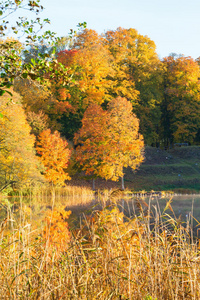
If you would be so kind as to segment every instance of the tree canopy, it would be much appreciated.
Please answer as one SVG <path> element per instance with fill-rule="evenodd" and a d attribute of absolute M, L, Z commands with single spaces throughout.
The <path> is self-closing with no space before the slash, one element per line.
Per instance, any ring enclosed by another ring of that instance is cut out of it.
<path fill-rule="evenodd" d="M 87 109 L 84 114 L 82 122 L 82 126 L 78 133 L 75 136 L 74 141 L 77 146 L 76 151 L 76 159 L 87 174 L 93 174 L 106 179 L 116 180 L 124 175 L 124 168 L 129 166 L 133 169 L 135 169 L 140 165 L 143 160 L 143 149 L 144 145 L 142 136 L 138 133 L 139 127 L 139 122 L 135 115 L 132 112 L 132 104 L 124 98 L 118 97 L 109 102 L 108 110 L 104 110 L 97 104 L 91 104 Z"/>

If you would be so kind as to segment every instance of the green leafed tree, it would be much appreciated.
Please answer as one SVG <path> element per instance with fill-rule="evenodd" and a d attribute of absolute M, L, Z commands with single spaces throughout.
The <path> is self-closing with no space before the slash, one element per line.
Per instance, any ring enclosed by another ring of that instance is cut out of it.
<path fill-rule="evenodd" d="M 38 49 L 38 45 L 48 45 L 50 48 L 56 41 L 55 33 L 48 30 L 44 31 L 44 25 L 51 22 L 47 19 L 42 20 L 39 16 L 39 13 L 43 10 L 43 6 L 41 5 L 40 0 L 31 1 L 31 0 L 4 0 L 0 2 L 0 75 L 0 95 L 2 95 L 6 92 L 10 93 L 9 89 L 16 77 L 20 77 L 25 78 L 29 77 L 44 83 L 43 77 L 44 73 L 49 71 L 49 55 L 48 51 L 40 55 L 34 60 L 34 59 L 27 63 L 24 63 L 21 56 L 28 53 L 27 47 Z M 8 36 L 8 32 L 12 37 L 17 36 L 24 36 L 26 49 L 22 49 L 22 47 L 18 47 L 17 52 L 16 49 L 19 43 L 16 38 L 4 40 Z M 32 19 L 27 17 L 27 11 L 32 13 Z"/>

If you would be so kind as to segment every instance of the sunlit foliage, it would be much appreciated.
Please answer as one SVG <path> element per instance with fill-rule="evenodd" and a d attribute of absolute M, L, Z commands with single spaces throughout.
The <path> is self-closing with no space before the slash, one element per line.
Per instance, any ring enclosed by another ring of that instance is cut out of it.
<path fill-rule="evenodd" d="M 10 185 L 16 185 L 41 179 L 40 173 L 38 168 L 39 166 L 39 162 L 36 157 L 34 148 L 35 138 L 34 136 L 30 134 L 31 129 L 27 122 L 25 114 L 21 104 L 19 95 L 13 92 L 13 96 L 12 101 L 7 94 L 1 97 L 0 106 L 0 112 L 1 114 L 0 121 L 0 190 L 5 188 Z"/>
<path fill-rule="evenodd" d="M 75 137 L 74 141 L 77 146 L 76 151 L 76 158 L 81 166 L 86 172 L 86 174 L 93 174 L 108 179 L 117 180 L 118 178 L 123 176 L 123 168 L 129 166 L 135 169 L 138 167 L 143 160 L 143 141 L 142 136 L 138 133 L 139 127 L 139 122 L 135 115 L 132 112 L 132 104 L 124 98 L 119 97 L 109 102 L 108 110 L 106 111 L 102 109 L 99 105 L 95 104 L 89 106 L 84 115 L 82 122 L 82 127 Z"/>
<path fill-rule="evenodd" d="M 44 174 L 47 180 L 52 183 L 56 185 L 64 185 L 66 180 L 71 179 L 66 171 L 71 152 L 68 147 L 68 143 L 60 137 L 58 130 L 51 134 L 51 129 L 47 129 L 41 133 L 38 137 L 36 148 L 37 152 L 40 156 L 39 158 L 45 169 Z"/>

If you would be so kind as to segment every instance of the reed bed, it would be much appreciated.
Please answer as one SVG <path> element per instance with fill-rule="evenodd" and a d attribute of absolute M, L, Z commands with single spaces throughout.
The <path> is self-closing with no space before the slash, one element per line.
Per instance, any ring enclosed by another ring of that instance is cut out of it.
<path fill-rule="evenodd" d="M 73 186 L 67 185 L 69 186 L 61 187 L 56 187 L 54 190 L 56 201 L 56 203 L 60 203 L 64 202 L 67 204 L 77 204 L 77 205 L 86 203 L 90 201 L 94 198 L 94 191 L 93 191 L 89 188 L 85 187 L 81 187 Z M 32 191 L 28 194 L 32 196 L 32 201 L 33 203 L 35 199 L 35 202 L 43 204 L 49 204 L 52 198 L 52 189 L 51 185 L 46 187 L 40 188 L 36 187 L 30 190 Z"/>
<path fill-rule="evenodd" d="M 1 225 L 0 234 L 0 291 L 1 299 L 132 299 L 136 300 L 185 299 L 200 299 L 200 256 L 198 239 L 193 238 L 190 223 L 183 223 L 175 217 L 170 216 L 167 212 L 169 209 L 172 213 L 171 200 L 167 202 L 166 208 L 160 213 L 158 206 L 150 207 L 150 204 L 138 199 L 133 200 L 135 213 L 130 216 L 114 202 L 100 211 L 95 210 L 89 215 L 83 214 L 78 224 L 74 225 L 70 219 L 70 213 L 65 211 L 63 207 L 56 207 L 44 214 L 43 221 L 38 224 L 34 223 L 33 213 L 30 207 L 21 199 L 20 205 L 17 212 L 13 212 L 8 205 L 2 205 L 2 209 L 6 215 Z"/>

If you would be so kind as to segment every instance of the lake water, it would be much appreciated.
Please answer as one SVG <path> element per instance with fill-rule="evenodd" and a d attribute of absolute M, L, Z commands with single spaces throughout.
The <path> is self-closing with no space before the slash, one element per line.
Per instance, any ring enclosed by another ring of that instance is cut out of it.
<path fill-rule="evenodd" d="M 168 215 L 176 219 L 179 218 L 185 228 L 189 224 L 191 228 L 193 228 L 195 235 L 198 235 L 200 239 L 200 195 L 174 195 L 163 198 L 158 197 L 152 198 L 151 196 L 142 198 L 141 202 L 143 209 L 151 211 L 151 215 L 154 216 L 158 213 L 163 216 L 167 214 Z M 138 212 L 138 208 L 137 201 L 140 200 L 133 199 L 129 199 L 131 200 L 120 201 L 119 205 L 123 208 L 120 209 L 124 211 L 126 215 L 131 215 Z M 149 209 L 145 204 L 144 206 L 144 201 L 151 208 Z M 169 207 L 166 206 L 168 202 L 170 203 Z"/>
<path fill-rule="evenodd" d="M 200 236 L 200 195 L 175 195 L 171 196 L 168 196 L 164 198 L 158 197 L 154 197 L 149 196 L 141 198 L 137 197 L 130 197 L 122 199 L 118 199 L 116 202 L 120 210 L 124 212 L 127 217 L 133 217 L 134 215 L 139 213 L 138 203 L 140 202 L 144 212 L 148 210 L 147 204 L 150 208 L 151 214 L 155 216 L 157 212 L 163 216 L 167 214 L 175 218 L 180 219 L 184 227 L 189 223 L 191 227 L 193 227 L 195 234 Z M 98 201 L 98 199 L 94 199 L 89 202 L 82 205 L 67 206 L 66 209 L 69 209 L 76 214 L 80 214 L 84 212 L 89 214 L 95 210 L 100 210 L 107 205 L 107 207 L 112 206 L 113 202 L 108 200 L 103 203 Z M 166 204 L 170 201 L 170 206 L 166 209 Z"/>

